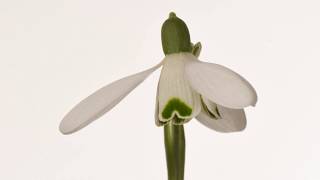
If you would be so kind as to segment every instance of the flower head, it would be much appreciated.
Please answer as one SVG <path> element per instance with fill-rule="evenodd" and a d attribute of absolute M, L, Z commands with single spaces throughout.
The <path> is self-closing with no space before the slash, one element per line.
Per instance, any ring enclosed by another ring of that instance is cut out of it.
<path fill-rule="evenodd" d="M 246 125 L 246 120 L 243 108 L 251 105 L 255 105 L 257 101 L 257 95 L 253 87 L 243 77 L 231 70 L 221 65 L 200 61 L 198 57 L 201 50 L 201 43 L 193 45 L 190 40 L 189 30 L 184 22 L 171 12 L 169 19 L 164 22 L 162 29 L 162 45 L 165 56 L 162 62 L 151 68 L 116 81 L 100 89 L 82 101 L 69 112 L 63 119 L 60 125 L 60 131 L 64 134 L 72 133 L 86 126 L 107 112 L 120 102 L 127 95 L 153 72 L 158 68 L 162 67 L 160 78 L 157 90 L 155 117 L 156 124 L 160 126 L 170 122 L 174 124 L 183 124 L 194 118 L 198 120 L 206 126 L 220 132 L 231 132 L 243 130 Z"/>

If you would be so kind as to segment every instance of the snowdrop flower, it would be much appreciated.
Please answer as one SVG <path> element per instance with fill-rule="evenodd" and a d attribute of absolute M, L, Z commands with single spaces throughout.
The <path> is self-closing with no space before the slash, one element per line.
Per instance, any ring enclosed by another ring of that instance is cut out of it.
<path fill-rule="evenodd" d="M 158 127 L 171 121 L 174 124 L 183 124 L 194 118 L 206 126 L 217 131 L 224 132 L 231 132 L 243 130 L 246 125 L 246 120 L 243 108 L 251 105 L 255 105 L 257 101 L 257 95 L 253 87 L 243 77 L 231 70 L 218 64 L 203 62 L 197 59 L 201 49 L 201 44 L 191 45 L 188 29 L 184 27 L 184 22 L 171 13 L 169 18 L 163 25 L 162 32 L 163 50 L 166 55 L 161 63 L 149 69 L 129 76 L 116 81 L 100 89 L 82 101 L 69 112 L 63 119 L 60 125 L 60 131 L 64 134 L 69 134 L 79 130 L 109 111 L 141 83 L 153 72 L 162 66 L 157 95 L 156 100 L 155 120 Z M 181 27 L 177 32 L 176 26 Z"/>
<path fill-rule="evenodd" d="M 198 59 L 201 49 L 201 44 L 197 42 L 194 46 L 190 40 L 189 30 L 184 22 L 171 12 L 169 17 L 164 23 L 161 31 L 162 45 L 165 56 L 163 61 L 151 68 L 146 70 L 126 77 L 116 81 L 100 89 L 82 101 L 77 105 L 65 116 L 60 124 L 60 131 L 64 134 L 69 134 L 77 131 L 86 126 L 106 113 L 116 105 L 153 72 L 162 66 L 162 68 L 157 90 L 155 114 L 155 121 L 157 126 L 164 126 L 165 146 L 167 162 L 168 180 L 184 180 L 185 148 L 185 139 L 183 125 L 184 124 L 194 118 L 209 128 L 221 132 L 234 132 L 243 130 L 246 125 L 246 120 L 244 108 L 257 103 L 257 95 L 253 87 L 243 77 L 231 70 L 223 66 L 213 63 L 203 62 Z"/>

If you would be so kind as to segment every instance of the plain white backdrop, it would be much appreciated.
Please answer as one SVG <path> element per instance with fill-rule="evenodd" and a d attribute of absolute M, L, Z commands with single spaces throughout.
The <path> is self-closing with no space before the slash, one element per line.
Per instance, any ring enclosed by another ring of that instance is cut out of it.
<path fill-rule="evenodd" d="M 110 112 L 81 131 L 68 136 L 61 135 L 58 129 L 59 121 L 75 104 L 97 89 L 117 79 L 148 68 L 157 63 L 164 57 L 161 46 L 160 33 L 161 26 L 170 11 L 175 11 L 188 25 L 193 43 L 201 40 L 203 47 L 200 60 L 226 65 L 249 80 L 257 90 L 259 99 L 256 108 L 246 108 L 248 125 L 244 132 L 232 134 L 222 134 L 210 130 L 194 120 L 185 125 L 187 145 L 185 180 L 236 180 L 320 180 L 320 120 L 319 116 L 320 88 L 320 2 L 316 0 L 250 0 L 164 1 L 136 0 L 132 1 L 86 0 L 0 0 L 0 179 L 13 180 L 96 180 L 104 179 L 121 180 L 166 180 L 166 168 L 162 128 L 157 128 L 154 123 L 154 110 L 156 87 L 159 75 L 159 70 L 151 76 Z"/>

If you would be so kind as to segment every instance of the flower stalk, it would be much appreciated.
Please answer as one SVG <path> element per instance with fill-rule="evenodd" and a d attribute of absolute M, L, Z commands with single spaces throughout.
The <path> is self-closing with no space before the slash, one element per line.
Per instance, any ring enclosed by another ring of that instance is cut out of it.
<path fill-rule="evenodd" d="M 185 140 L 184 129 L 183 125 L 176 125 L 171 122 L 168 122 L 164 127 L 164 136 L 166 155 L 167 164 L 168 180 L 183 180 L 184 178 L 185 155 Z"/>

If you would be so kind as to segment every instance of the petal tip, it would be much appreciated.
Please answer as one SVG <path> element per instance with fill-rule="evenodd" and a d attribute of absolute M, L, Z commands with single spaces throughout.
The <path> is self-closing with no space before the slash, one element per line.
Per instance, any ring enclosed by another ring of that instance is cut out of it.
<path fill-rule="evenodd" d="M 73 133 L 79 130 L 85 126 L 81 125 L 78 125 L 80 126 L 75 125 L 73 121 L 70 121 L 70 119 L 66 117 L 64 117 L 60 123 L 59 127 L 59 131 L 64 135 L 68 135 Z"/>
<path fill-rule="evenodd" d="M 60 133 L 63 135 L 69 135 L 73 133 L 69 132 L 68 132 L 60 130 Z"/>
<path fill-rule="evenodd" d="M 258 101 L 258 97 L 256 91 L 254 91 L 255 93 L 255 97 L 253 102 L 252 105 L 251 103 L 252 107 L 256 107 L 257 101 Z"/>
<path fill-rule="evenodd" d="M 223 133 L 231 133 L 236 134 L 234 133 L 239 133 L 243 132 L 246 128 L 246 122 L 243 126 L 235 127 L 231 128 L 229 127 L 227 127 L 231 129 L 214 129 L 218 132 Z"/>
<path fill-rule="evenodd" d="M 73 131 L 67 128 L 63 121 L 62 120 L 59 126 L 59 130 L 63 135 L 67 135 L 72 133 Z"/>

